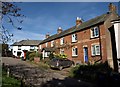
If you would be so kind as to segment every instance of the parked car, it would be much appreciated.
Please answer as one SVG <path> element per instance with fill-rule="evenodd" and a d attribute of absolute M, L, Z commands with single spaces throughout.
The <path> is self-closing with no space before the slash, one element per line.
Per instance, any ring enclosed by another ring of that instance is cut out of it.
<path fill-rule="evenodd" d="M 66 68 L 71 66 L 75 63 L 74 62 L 66 58 L 61 59 L 63 58 L 53 58 L 50 62 L 49 64 L 51 68 L 58 68 L 59 70 L 63 70 L 61 69 Z"/>

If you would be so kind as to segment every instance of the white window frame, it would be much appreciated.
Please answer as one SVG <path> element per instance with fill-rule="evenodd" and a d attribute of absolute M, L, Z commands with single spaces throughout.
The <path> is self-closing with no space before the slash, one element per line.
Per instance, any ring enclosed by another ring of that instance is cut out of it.
<path fill-rule="evenodd" d="M 95 56 L 100 55 L 100 45 L 98 44 L 95 44 L 91 45 L 91 52 L 92 56 Z M 97 47 L 98 47 L 98 48 L 97 49 Z"/>
<path fill-rule="evenodd" d="M 64 43 L 64 38 L 61 38 L 60 41 L 60 45 L 63 45 Z"/>
<path fill-rule="evenodd" d="M 78 56 L 78 48 L 77 47 L 74 47 L 72 48 L 72 56 Z M 77 49 L 77 52 L 76 52 L 76 49 Z M 76 53 L 77 53 L 77 54 Z"/>
<path fill-rule="evenodd" d="M 91 29 L 91 38 L 99 37 L 99 27 L 97 26 Z M 97 34 L 96 32 L 97 29 Z"/>
<path fill-rule="evenodd" d="M 64 49 L 60 49 L 60 54 L 64 54 Z"/>
<path fill-rule="evenodd" d="M 35 50 L 35 46 L 30 46 L 30 50 Z"/>
<path fill-rule="evenodd" d="M 72 34 L 72 42 L 77 42 L 77 34 Z"/>
<path fill-rule="evenodd" d="M 55 46 L 54 45 L 54 41 L 51 41 L 51 47 Z"/>

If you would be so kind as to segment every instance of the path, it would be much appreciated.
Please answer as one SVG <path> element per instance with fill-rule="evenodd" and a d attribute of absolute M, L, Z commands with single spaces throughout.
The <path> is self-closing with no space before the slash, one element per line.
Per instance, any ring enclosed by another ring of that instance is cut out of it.
<path fill-rule="evenodd" d="M 28 62 L 20 60 L 21 59 L 17 59 L 4 57 L 3 59 L 2 57 L 2 63 L 6 64 L 4 65 L 9 65 L 11 72 L 15 77 L 20 78 L 24 80 L 25 84 L 30 85 L 30 87 L 93 87 L 93 85 L 89 83 L 81 81 L 82 80 L 78 80 L 67 77 L 64 75 L 62 74 L 64 73 L 61 74 L 62 71 L 58 72 L 60 71 L 48 70 L 50 69 L 46 70 L 41 68 L 38 68 L 36 65 L 28 63 Z"/>

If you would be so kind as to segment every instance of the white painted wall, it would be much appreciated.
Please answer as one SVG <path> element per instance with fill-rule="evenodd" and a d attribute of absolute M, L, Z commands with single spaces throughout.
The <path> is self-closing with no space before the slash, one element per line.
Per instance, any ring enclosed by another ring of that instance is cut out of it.
<path fill-rule="evenodd" d="M 117 58 L 120 58 L 120 23 L 114 23 L 115 36 L 116 42 L 117 55 Z"/>
<path fill-rule="evenodd" d="M 12 50 L 13 55 L 17 56 L 17 52 L 21 52 L 21 56 L 19 57 L 23 57 L 24 55 L 24 54 L 23 50 L 27 50 L 30 51 L 30 46 L 21 46 L 21 50 L 18 50 L 18 46 L 13 46 L 12 49 L 13 47 L 13 52 Z M 35 48 L 34 51 L 37 51 L 38 47 L 37 46 L 33 47 Z"/>

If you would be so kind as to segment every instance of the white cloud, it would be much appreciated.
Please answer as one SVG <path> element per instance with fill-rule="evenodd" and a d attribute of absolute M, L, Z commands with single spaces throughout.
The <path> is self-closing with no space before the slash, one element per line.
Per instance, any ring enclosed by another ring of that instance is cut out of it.
<path fill-rule="evenodd" d="M 11 38 L 15 41 L 18 41 L 26 39 L 35 40 L 43 40 L 45 37 L 45 35 L 31 32 L 29 31 L 17 30 L 13 30 L 15 31 L 10 32 L 14 34 L 13 38 Z"/>

